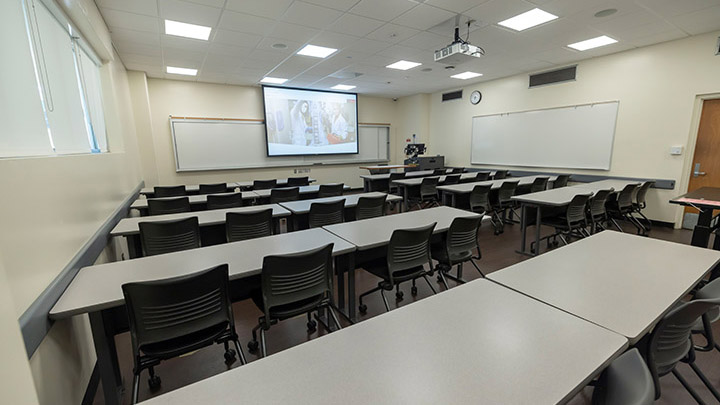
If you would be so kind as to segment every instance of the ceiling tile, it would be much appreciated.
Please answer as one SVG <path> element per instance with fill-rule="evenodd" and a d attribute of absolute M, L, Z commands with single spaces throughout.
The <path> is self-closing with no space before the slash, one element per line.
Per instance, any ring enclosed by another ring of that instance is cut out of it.
<path fill-rule="evenodd" d="M 153 32 L 129 30 L 125 29 L 110 27 L 111 37 L 114 42 L 131 42 L 160 47 L 160 36 L 159 32 Z"/>
<path fill-rule="evenodd" d="M 161 54 L 157 54 L 152 56 L 143 55 L 124 52 L 124 53 L 121 59 L 127 65 L 128 63 L 155 66 L 161 69 L 163 62 Z"/>
<path fill-rule="evenodd" d="M 262 38 L 262 36 L 235 31 L 219 29 L 216 33 L 212 42 L 215 43 L 246 47 L 255 47 L 259 43 Z"/>
<path fill-rule="evenodd" d="M 165 48 L 172 48 L 181 50 L 185 50 L 199 52 L 206 52 L 209 46 L 209 42 L 207 41 L 193 39 L 174 36 L 165 35 L 161 35 L 161 45 Z"/>
<path fill-rule="evenodd" d="M 492 0 L 466 11 L 464 14 L 486 24 L 494 24 L 535 8 L 533 4 L 520 0 Z"/>
<path fill-rule="evenodd" d="M 257 46 L 258 49 L 272 51 L 281 53 L 287 55 L 297 52 L 304 44 L 300 42 L 290 41 L 284 39 L 280 39 L 272 37 L 264 37 Z M 275 48 L 273 46 L 274 44 L 278 44 L 280 43 L 285 44 L 287 47 L 283 49 Z"/>
<path fill-rule="evenodd" d="M 119 53 L 123 56 L 126 54 L 135 54 L 149 56 L 154 56 L 159 57 L 161 54 L 161 48 L 158 44 L 152 45 L 144 43 L 129 41 L 120 41 L 113 38 L 113 42 Z"/>
<path fill-rule="evenodd" d="M 472 8 L 477 6 L 482 3 L 489 1 L 487 0 L 428 0 L 424 3 L 426 4 L 434 6 L 457 13 L 462 13 Z"/>
<path fill-rule="evenodd" d="M 223 8 L 224 4 L 225 4 L 225 0 L 183 0 L 192 3 L 208 6 L 219 8 Z"/>
<path fill-rule="evenodd" d="M 342 11 L 347 11 L 359 1 L 357 0 L 304 0 L 304 2 L 309 3 L 315 4 L 321 6 L 331 8 Z"/>
<path fill-rule="evenodd" d="M 365 37 L 391 43 L 397 43 L 405 40 L 413 36 L 420 31 L 418 30 L 389 23 L 383 26 L 369 34 Z"/>
<path fill-rule="evenodd" d="M 419 54 L 424 53 L 431 54 L 430 51 L 419 50 L 416 48 L 399 45 L 394 45 L 390 47 L 377 53 L 377 55 L 389 57 L 397 59 L 413 60 L 416 61 L 414 57 Z"/>
<path fill-rule="evenodd" d="M 272 31 L 275 24 L 275 20 L 265 18 L 242 13 L 225 10 L 222 14 L 218 28 L 225 29 L 263 36 L 267 35 Z"/>
<path fill-rule="evenodd" d="M 306 3 L 299 2 L 295 1 L 288 9 L 281 19 L 283 21 L 314 28 L 323 29 L 330 25 L 342 15 L 341 11 Z"/>
<path fill-rule="evenodd" d="M 194 68 L 199 68 L 206 55 L 206 52 L 189 51 L 172 48 L 163 48 L 163 58 L 166 65 L 172 66 Z M 174 63 L 180 63 L 178 64 L 172 64 Z"/>
<path fill-rule="evenodd" d="M 227 0 L 227 3 L 225 7 L 228 10 L 240 12 L 268 18 L 276 19 L 282 16 L 293 1 L 294 0 L 274 0 L 270 1 L 266 0 Z"/>
<path fill-rule="evenodd" d="M 278 22 L 273 29 L 268 35 L 278 38 L 283 39 L 305 43 L 315 36 L 320 32 L 319 30 L 294 24 L 283 22 Z"/>
<path fill-rule="evenodd" d="M 249 69 L 263 70 L 261 71 L 265 72 L 269 71 L 277 66 L 280 61 L 272 61 L 250 58 L 246 58 L 242 60 L 241 67 Z"/>
<path fill-rule="evenodd" d="M 680 28 L 686 32 L 695 35 L 720 29 L 720 5 L 701 10 L 696 12 L 687 14 L 673 18 L 671 21 Z"/>
<path fill-rule="evenodd" d="M 139 31 L 158 33 L 160 32 L 159 22 L 157 18 L 143 15 L 108 9 L 104 9 L 102 14 L 108 26 L 125 29 Z"/>
<path fill-rule="evenodd" d="M 720 1 L 716 0 L 638 0 L 639 3 L 666 17 L 673 17 L 694 12 L 695 12 L 715 6 L 720 6 Z"/>
<path fill-rule="evenodd" d="M 637 47 L 641 47 L 653 44 L 679 39 L 689 35 L 679 29 L 673 29 L 671 30 L 662 32 L 643 37 L 634 38 L 629 40 L 631 44 Z"/>
<path fill-rule="evenodd" d="M 158 16 L 158 11 L 157 0 L 96 0 L 96 3 L 99 8 L 104 8 L 151 16 Z"/>
<path fill-rule="evenodd" d="M 342 16 L 326 29 L 330 31 L 348 34 L 360 37 L 363 37 L 385 24 L 384 22 L 347 13 Z"/>
<path fill-rule="evenodd" d="M 393 23 L 421 30 L 426 30 L 455 16 L 455 13 L 430 6 L 422 4 L 420 4 L 392 21 Z"/>
<path fill-rule="evenodd" d="M 325 32 L 321 33 L 312 39 L 311 42 L 314 45 L 332 48 L 337 49 L 342 49 L 346 48 L 350 46 L 359 40 L 359 38 L 354 36 L 342 34 L 331 32 Z"/>
<path fill-rule="evenodd" d="M 158 0 L 161 19 L 167 19 L 187 23 L 212 27 L 216 26 L 222 10 L 219 8 L 210 7 L 178 0 Z M 164 27 L 164 22 L 160 24 Z"/>
<path fill-rule="evenodd" d="M 450 44 L 453 39 L 451 36 L 443 36 L 426 31 L 423 31 L 399 43 L 402 45 L 428 50 L 435 50 Z"/>
<path fill-rule="evenodd" d="M 362 0 L 350 10 L 351 13 L 384 21 L 390 21 L 398 16 L 414 7 L 417 4 L 407 0 Z"/>
<path fill-rule="evenodd" d="M 369 54 L 373 54 L 392 45 L 390 43 L 363 38 L 353 44 L 347 47 L 346 50 L 351 51 L 355 51 L 364 53 Z"/>

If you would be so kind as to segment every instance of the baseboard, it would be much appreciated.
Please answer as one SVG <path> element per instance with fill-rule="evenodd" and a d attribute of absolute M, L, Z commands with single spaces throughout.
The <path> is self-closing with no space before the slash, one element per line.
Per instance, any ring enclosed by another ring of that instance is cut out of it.
<path fill-rule="evenodd" d="M 675 224 L 672 222 L 668 222 L 655 220 L 651 220 L 653 226 L 660 227 L 670 228 L 673 229 Z"/>

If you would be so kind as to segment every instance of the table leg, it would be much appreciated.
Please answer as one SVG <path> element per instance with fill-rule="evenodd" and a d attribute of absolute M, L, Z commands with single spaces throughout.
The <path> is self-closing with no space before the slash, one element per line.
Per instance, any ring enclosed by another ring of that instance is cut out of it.
<path fill-rule="evenodd" d="M 335 258 L 335 270 L 337 274 L 337 285 L 338 303 L 338 307 L 344 309 L 345 307 L 345 286 L 344 275 L 345 269 L 342 257 L 340 256 Z"/>
<path fill-rule="evenodd" d="M 526 243 L 527 229 L 526 231 L 527 223 L 527 205 L 523 203 L 521 206 L 521 241 L 519 253 L 526 253 Z"/>
<path fill-rule="evenodd" d="M 534 253 L 535 256 L 539 255 L 540 251 L 540 245 L 541 223 L 541 208 L 539 205 L 535 207 L 536 209 L 536 221 L 535 228 L 536 226 L 535 235 L 535 243 L 536 249 Z"/>
<path fill-rule="evenodd" d="M 356 316 L 356 302 L 355 279 L 356 275 L 355 262 L 355 253 L 348 253 L 346 258 L 347 264 L 346 262 L 348 272 L 347 276 L 348 292 L 347 296 L 348 298 L 348 315 L 350 319 L 353 323 L 357 321 Z"/>
<path fill-rule="evenodd" d="M 404 185 L 400 187 L 404 188 L 403 189 L 404 201 L 406 211 L 408 211 L 410 210 L 409 201 L 409 187 Z"/>
<path fill-rule="evenodd" d="M 699 212 L 698 222 L 693 231 L 691 245 L 696 246 L 707 248 L 711 231 L 710 225 L 712 220 L 712 216 L 713 210 L 709 209 L 706 209 Z"/>
<path fill-rule="evenodd" d="M 451 201 L 452 207 L 453 207 L 457 208 L 456 193 L 451 193 Z"/>
<path fill-rule="evenodd" d="M 98 368 L 103 389 L 104 397 L 104 403 L 107 405 L 119 405 L 121 402 L 121 398 L 123 390 L 122 383 L 122 379 L 119 368 L 113 330 L 110 317 L 106 316 L 104 312 L 92 312 L 89 315 L 94 344 L 96 352 Z"/>
<path fill-rule="evenodd" d="M 365 192 L 369 192 L 370 190 L 369 184 L 369 180 L 364 178 L 363 190 Z"/>
<path fill-rule="evenodd" d="M 137 234 L 126 235 L 125 237 L 128 249 L 129 258 L 132 259 L 142 257 L 142 247 L 139 233 Z"/>

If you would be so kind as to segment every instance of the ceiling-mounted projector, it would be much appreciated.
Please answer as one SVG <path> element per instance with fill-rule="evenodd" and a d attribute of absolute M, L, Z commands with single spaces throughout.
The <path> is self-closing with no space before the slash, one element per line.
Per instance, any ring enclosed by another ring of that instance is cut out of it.
<path fill-rule="evenodd" d="M 437 62 L 450 65 L 458 65 L 471 60 L 482 57 L 485 53 L 483 48 L 471 44 L 466 40 L 460 38 L 458 25 L 456 26 L 454 32 L 454 41 L 450 44 L 434 52 L 434 61 Z M 470 26 L 473 21 L 471 20 L 467 22 L 468 28 L 468 39 L 469 35 Z"/>

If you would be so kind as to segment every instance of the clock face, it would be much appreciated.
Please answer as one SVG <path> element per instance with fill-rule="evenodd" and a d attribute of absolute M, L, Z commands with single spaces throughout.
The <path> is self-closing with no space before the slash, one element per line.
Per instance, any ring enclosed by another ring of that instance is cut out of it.
<path fill-rule="evenodd" d="M 472 104 L 477 104 L 481 101 L 482 97 L 482 94 L 478 91 L 476 90 L 471 93 L 470 100 Z"/>

